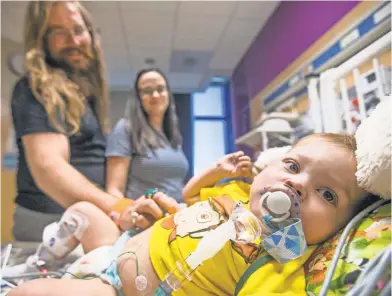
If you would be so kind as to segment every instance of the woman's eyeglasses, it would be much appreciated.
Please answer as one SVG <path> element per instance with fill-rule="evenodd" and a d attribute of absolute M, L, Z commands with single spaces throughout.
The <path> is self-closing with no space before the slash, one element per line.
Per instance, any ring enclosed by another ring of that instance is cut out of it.
<path fill-rule="evenodd" d="M 139 90 L 140 95 L 146 95 L 151 96 L 157 91 L 159 95 L 160 95 L 166 91 L 167 90 L 166 86 L 161 85 L 154 89 L 155 88 L 148 87 L 139 89 Z"/>

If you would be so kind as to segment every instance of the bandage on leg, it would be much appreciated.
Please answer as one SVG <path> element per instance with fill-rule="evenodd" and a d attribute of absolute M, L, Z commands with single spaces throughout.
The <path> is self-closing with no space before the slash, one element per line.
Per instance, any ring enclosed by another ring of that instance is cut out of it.
<path fill-rule="evenodd" d="M 80 213 L 73 211 L 65 213 L 59 222 L 55 222 L 46 226 L 43 232 L 43 242 L 40 244 L 35 253 L 27 258 L 26 262 L 18 265 L 7 267 L 2 272 L 3 277 L 10 277 L 33 272 L 40 272 L 48 267 L 52 267 L 59 264 L 59 260 L 65 257 L 76 248 L 83 236 L 84 232 L 88 226 L 88 220 L 86 216 Z"/>
<path fill-rule="evenodd" d="M 43 234 L 43 242 L 37 252 L 38 257 L 43 260 L 47 260 L 51 257 L 57 259 L 61 259 L 70 253 L 79 243 L 89 223 L 86 216 L 75 211 L 65 213 L 59 222 L 55 222 L 45 227 Z"/>

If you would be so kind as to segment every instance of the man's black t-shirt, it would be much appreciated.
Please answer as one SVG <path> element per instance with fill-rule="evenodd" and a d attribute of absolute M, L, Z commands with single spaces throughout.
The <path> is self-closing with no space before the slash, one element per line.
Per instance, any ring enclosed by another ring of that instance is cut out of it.
<path fill-rule="evenodd" d="M 22 137 L 30 134 L 50 132 L 58 132 L 51 124 L 44 108 L 35 98 L 29 87 L 28 78 L 25 77 L 18 81 L 13 91 L 11 105 L 13 121 L 19 155 L 17 175 L 17 192 L 16 203 L 21 206 L 32 210 L 47 213 L 61 213 L 64 211 L 63 207 L 43 193 L 37 186 L 32 176 L 26 161 L 26 157 L 24 147 L 22 141 Z M 106 139 L 102 132 L 96 115 L 92 107 L 89 103 L 81 120 L 81 125 L 78 133 L 68 137 L 70 146 L 70 164 L 92 182 L 100 186 L 104 187 L 105 181 L 105 159 L 104 155 L 106 146 Z"/>

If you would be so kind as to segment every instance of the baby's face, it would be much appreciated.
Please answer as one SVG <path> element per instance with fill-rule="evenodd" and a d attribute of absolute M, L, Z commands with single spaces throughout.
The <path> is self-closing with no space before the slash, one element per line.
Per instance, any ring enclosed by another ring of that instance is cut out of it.
<path fill-rule="evenodd" d="M 289 194 L 297 195 L 300 205 L 300 217 L 302 221 L 306 240 L 308 244 L 315 244 L 321 242 L 337 232 L 350 218 L 354 206 L 365 193 L 357 185 L 355 176 L 356 168 L 356 161 L 354 155 L 347 149 L 321 138 L 312 137 L 300 142 L 279 160 L 270 165 L 255 178 L 251 188 L 250 203 L 251 210 L 260 218 L 259 201 L 262 192 L 267 188 L 271 191 L 282 190 Z"/>

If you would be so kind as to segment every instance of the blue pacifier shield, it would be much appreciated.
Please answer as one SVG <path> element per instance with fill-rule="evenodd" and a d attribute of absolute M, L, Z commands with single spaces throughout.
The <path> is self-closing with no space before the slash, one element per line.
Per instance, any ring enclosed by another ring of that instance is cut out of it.
<path fill-rule="evenodd" d="M 264 249 L 276 260 L 281 263 L 285 263 L 300 257 L 306 252 L 307 244 L 305 238 L 301 219 L 297 218 L 289 218 L 283 222 L 279 223 L 282 228 L 267 236 L 266 236 L 262 242 Z"/>

